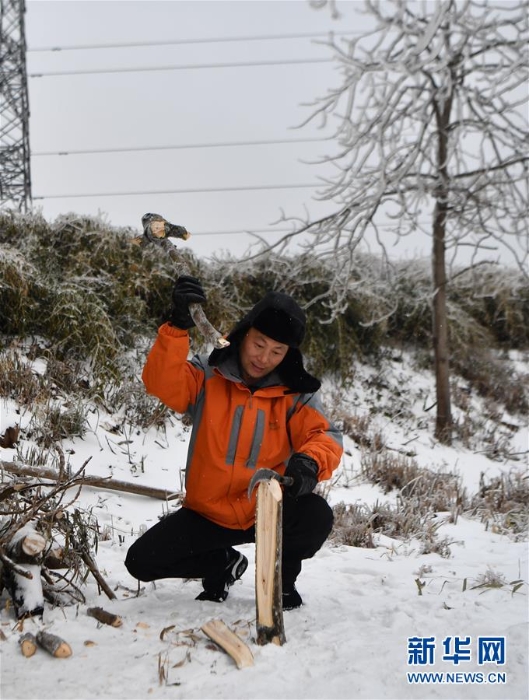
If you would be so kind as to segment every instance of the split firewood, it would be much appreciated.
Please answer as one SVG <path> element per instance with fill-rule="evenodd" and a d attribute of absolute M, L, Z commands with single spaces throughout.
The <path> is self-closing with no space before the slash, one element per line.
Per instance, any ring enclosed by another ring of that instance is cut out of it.
<path fill-rule="evenodd" d="M 87 609 L 87 614 L 102 623 L 115 627 L 120 627 L 122 624 L 122 618 L 115 614 L 106 611 L 100 607 L 93 607 Z"/>
<path fill-rule="evenodd" d="M 56 635 L 43 631 L 39 631 L 36 636 L 36 640 L 41 647 L 56 658 L 66 658 L 72 656 L 72 651 L 70 645 L 65 641 Z"/>
<path fill-rule="evenodd" d="M 254 665 L 254 660 L 253 655 L 250 649 L 235 633 L 231 631 L 223 621 L 219 619 L 213 619 L 206 623 L 201 627 L 202 631 L 225 651 L 235 660 L 236 664 L 239 669 Z"/>
<path fill-rule="evenodd" d="M 28 658 L 34 655 L 37 649 L 37 641 L 34 635 L 28 632 L 22 635 L 19 639 L 19 643 L 23 656 Z"/>
<path fill-rule="evenodd" d="M 282 490 L 277 480 L 270 480 L 259 483 L 257 495 L 256 522 L 256 615 L 257 643 L 263 645 L 271 642 L 280 645 L 284 644 L 286 640 L 284 625 L 282 603 L 282 581 L 281 568 L 282 546 Z"/>

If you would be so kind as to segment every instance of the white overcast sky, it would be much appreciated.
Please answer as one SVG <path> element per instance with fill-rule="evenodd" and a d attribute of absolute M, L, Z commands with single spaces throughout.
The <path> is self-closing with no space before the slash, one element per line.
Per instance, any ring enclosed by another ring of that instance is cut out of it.
<path fill-rule="evenodd" d="M 62 214 L 103 214 L 111 225 L 139 228 L 142 214 L 154 211 L 196 233 L 186 245 L 201 257 L 225 250 L 242 254 L 252 239 L 241 231 L 270 229 L 281 216 L 304 216 L 305 206 L 314 216 L 328 211 L 329 204 L 315 201 L 316 188 L 309 187 L 325 175 L 325 168 L 309 164 L 328 152 L 329 146 L 317 141 L 297 143 L 300 139 L 319 139 L 329 134 L 314 125 L 296 129 L 314 110 L 308 104 L 341 81 L 330 50 L 321 44 L 330 32 L 354 32 L 366 26 L 360 0 L 336 1 L 341 17 L 335 20 L 329 8 L 314 9 L 307 0 L 88 0 L 27 0 L 26 31 L 29 92 L 32 189 L 35 205 L 49 221 Z M 206 147 L 212 144 L 282 140 L 292 143 Z M 312 33 L 321 36 L 282 39 L 258 38 Z M 275 65 L 213 66 L 222 64 L 272 62 Z M 292 62 L 312 58 L 325 62 Z M 277 240 L 279 233 L 269 234 L 270 241 Z M 277 189 L 250 189 L 265 186 Z"/>

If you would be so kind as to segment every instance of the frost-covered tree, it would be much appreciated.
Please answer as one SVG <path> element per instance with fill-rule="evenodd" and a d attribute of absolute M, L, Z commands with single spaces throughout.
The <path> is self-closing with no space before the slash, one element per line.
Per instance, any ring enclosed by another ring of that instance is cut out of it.
<path fill-rule="evenodd" d="M 458 0 L 418 2 L 410 0 L 367 0 L 364 6 L 375 28 L 359 37 L 329 41 L 343 74 L 339 86 L 316 101 L 309 121 L 321 117 L 325 123 L 335 123 L 336 152 L 324 158 L 336 168 L 320 196 L 332 202 L 332 214 L 316 221 L 310 219 L 297 229 L 310 250 L 333 256 L 337 281 L 334 289 L 336 309 L 356 266 L 355 252 L 362 241 L 377 240 L 385 253 L 386 241 L 420 233 L 431 237 L 432 287 L 432 323 L 437 395 L 436 437 L 448 443 L 451 438 L 451 410 L 449 384 L 449 343 L 446 294 L 453 262 L 457 265 L 463 245 L 472 250 L 472 263 L 486 255 L 497 260 L 501 246 L 508 248 L 512 259 L 523 271 L 528 261 L 527 187 L 528 183 L 528 3 L 518 1 Z"/>

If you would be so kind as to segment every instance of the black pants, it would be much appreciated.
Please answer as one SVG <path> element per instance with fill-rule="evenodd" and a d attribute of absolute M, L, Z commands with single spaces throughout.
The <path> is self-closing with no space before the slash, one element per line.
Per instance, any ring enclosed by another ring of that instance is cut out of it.
<path fill-rule="evenodd" d="M 165 517 L 141 536 L 128 550 L 125 565 L 132 576 L 144 582 L 167 578 L 202 578 L 220 573 L 226 562 L 226 550 L 233 546 L 255 541 L 255 526 L 245 530 L 228 529 L 214 523 L 193 511 L 185 507 Z M 293 584 L 301 570 L 302 560 L 312 557 L 321 547 L 331 532 L 333 521 L 332 509 L 320 495 L 311 494 L 295 500 L 286 496 L 283 502 L 283 544 L 282 575 L 284 588 Z"/>

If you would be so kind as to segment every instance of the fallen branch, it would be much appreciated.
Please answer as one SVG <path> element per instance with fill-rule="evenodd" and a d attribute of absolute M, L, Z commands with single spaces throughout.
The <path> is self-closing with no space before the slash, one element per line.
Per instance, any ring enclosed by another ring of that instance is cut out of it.
<path fill-rule="evenodd" d="M 85 552 L 80 555 L 83 561 L 89 569 L 96 580 L 101 589 L 104 591 L 108 598 L 112 600 L 116 599 L 116 596 L 105 581 L 100 572 L 96 564 L 92 558 L 88 553 Z"/>
<path fill-rule="evenodd" d="M 173 500 L 179 497 L 179 493 L 172 492 L 162 489 L 116 480 L 109 477 L 104 478 L 87 475 L 77 480 L 75 486 L 85 486 L 135 494 L 163 500 Z M 43 469 L 25 466 L 12 462 L 0 461 L 0 468 L 17 476 L 27 476 L 40 479 L 45 479 L 57 482 L 61 482 L 62 478 L 60 473 L 50 469 Z"/>
<path fill-rule="evenodd" d="M 0 562 L 20 576 L 24 577 L 28 579 L 33 579 L 33 574 L 24 567 L 19 565 L 14 561 L 9 556 L 0 545 Z"/>

